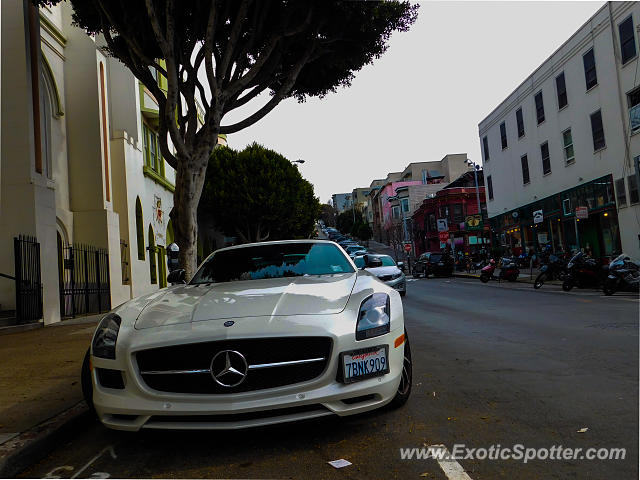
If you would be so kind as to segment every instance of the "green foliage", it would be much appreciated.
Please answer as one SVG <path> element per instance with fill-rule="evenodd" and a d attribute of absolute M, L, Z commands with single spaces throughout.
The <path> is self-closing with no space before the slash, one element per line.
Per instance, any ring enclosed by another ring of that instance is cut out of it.
<path fill-rule="evenodd" d="M 199 206 L 199 214 L 210 218 L 216 226 L 229 236 L 237 236 L 244 242 L 297 238 L 306 238 L 313 233 L 315 221 L 320 213 L 320 202 L 314 195 L 313 185 L 303 178 L 296 166 L 283 156 L 274 151 L 254 143 L 240 152 L 227 147 L 216 148 L 210 159 L 207 171 L 207 178 Z"/>
<path fill-rule="evenodd" d="M 335 216 L 336 212 L 332 205 L 326 204 L 322 204 L 321 207 L 320 218 L 324 223 L 328 227 L 335 227 Z"/>
<path fill-rule="evenodd" d="M 372 237 L 373 233 L 368 223 L 366 223 L 362 222 L 357 235 L 360 240 L 365 241 L 369 241 Z"/>

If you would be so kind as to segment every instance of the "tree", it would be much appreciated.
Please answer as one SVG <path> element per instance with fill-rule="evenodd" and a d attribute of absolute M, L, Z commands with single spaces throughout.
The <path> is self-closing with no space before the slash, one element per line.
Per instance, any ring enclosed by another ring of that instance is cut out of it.
<path fill-rule="evenodd" d="M 372 236 L 372 232 L 371 228 L 369 224 L 362 222 L 357 236 L 363 241 L 366 242 L 370 240 Z"/>
<path fill-rule="evenodd" d="M 320 214 L 320 220 L 322 220 L 327 227 L 335 227 L 335 218 L 336 212 L 332 205 L 328 204 L 322 204 Z"/>
<path fill-rule="evenodd" d="M 200 217 L 209 217 L 213 224 L 227 235 L 238 237 L 243 243 L 263 241 L 269 239 L 308 238 L 314 231 L 315 221 L 320 213 L 320 202 L 314 195 L 313 185 L 302 177 L 297 167 L 283 156 L 274 151 L 254 143 L 243 150 L 239 152 L 227 147 L 217 147 L 211 156 L 207 171 L 205 184 L 199 207 Z"/>
<path fill-rule="evenodd" d="M 354 224 L 353 219 L 353 214 L 351 210 L 345 210 L 337 216 L 336 223 L 336 227 L 340 232 L 344 234 L 351 233 Z"/>
<path fill-rule="evenodd" d="M 263 118 L 285 98 L 293 97 L 302 103 L 308 97 L 322 97 L 340 87 L 349 87 L 356 72 L 386 52 L 392 31 L 407 31 L 417 17 L 417 6 L 404 2 L 354 2 L 335 0 L 313 0 L 293 2 L 289 0 L 72 0 L 74 22 L 90 34 L 102 34 L 109 53 L 122 61 L 156 98 L 159 105 L 160 148 L 164 158 L 176 171 L 174 206 L 171 215 L 176 241 L 180 247 L 180 260 L 189 279 L 196 269 L 197 209 L 204 183 L 207 165 L 219 135 L 237 132 Z M 256 106 L 245 118 L 232 124 L 223 125 L 222 120 L 228 113 L 260 97 L 262 91 L 271 94 L 264 104 Z M 167 78 L 168 87 L 166 93 L 159 88 L 150 68 Z M 198 127 L 198 99 L 204 108 L 204 126 Z M 31 0 L 41 4 L 56 4 L 61 0 Z"/>

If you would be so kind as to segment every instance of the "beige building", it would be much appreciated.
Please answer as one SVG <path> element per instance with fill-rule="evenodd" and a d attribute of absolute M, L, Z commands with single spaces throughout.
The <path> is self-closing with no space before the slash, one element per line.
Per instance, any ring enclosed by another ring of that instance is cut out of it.
<path fill-rule="evenodd" d="M 3 0 L 1 4 L 1 108 L 0 245 L 7 253 L 0 257 L 0 273 L 10 277 L 23 276 L 23 283 L 0 277 L 0 304 L 3 311 L 31 309 L 28 320 L 44 319 L 46 325 L 65 317 L 104 310 L 144 293 L 166 286 L 166 248 L 173 236 L 169 214 L 173 206 L 174 170 L 163 160 L 158 143 L 158 105 L 153 96 L 118 60 L 106 56 L 99 40 L 72 25 L 71 8 L 67 1 L 53 7 L 34 8 L 29 0 Z M 39 245 L 40 268 L 23 271 L 22 265 L 37 253 L 32 244 L 20 243 L 27 253 L 14 254 L 14 238 L 27 234 Z M 40 280 L 42 311 L 38 314 L 36 293 L 24 292 L 25 274 L 36 289 Z M 166 80 L 158 75 L 159 87 L 166 88 Z"/>

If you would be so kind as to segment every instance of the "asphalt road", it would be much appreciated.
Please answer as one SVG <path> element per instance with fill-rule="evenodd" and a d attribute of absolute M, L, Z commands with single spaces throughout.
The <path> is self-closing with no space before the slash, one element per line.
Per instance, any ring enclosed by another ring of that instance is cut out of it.
<path fill-rule="evenodd" d="M 626 448 L 626 460 L 535 460 L 531 461 L 462 459 L 458 461 L 472 480 L 545 478 L 638 479 L 638 299 L 632 295 L 603 296 L 598 292 L 578 290 L 566 293 L 548 285 L 538 292 L 528 285 L 488 283 L 467 279 L 411 279 L 404 305 L 414 361 L 413 395 L 405 407 L 395 411 L 385 410 L 350 418 L 339 418 L 235 432 L 115 432 L 95 424 L 23 473 L 22 477 L 101 478 L 170 477 L 193 478 L 413 478 L 448 479 L 437 460 L 400 460 L 400 448 L 444 444 L 450 451 L 456 443 L 470 448 L 509 447 L 520 444 L 527 448 L 550 448 L 557 445 L 574 448 Z M 337 470 L 327 464 L 329 460 L 348 459 L 353 465 Z"/>

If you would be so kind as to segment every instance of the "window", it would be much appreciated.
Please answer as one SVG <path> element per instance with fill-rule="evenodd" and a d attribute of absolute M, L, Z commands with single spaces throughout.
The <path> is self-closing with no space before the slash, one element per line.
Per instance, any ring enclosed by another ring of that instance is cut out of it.
<path fill-rule="evenodd" d="M 551 173 L 551 169 L 549 151 L 548 142 L 544 142 L 540 147 L 542 161 L 543 173 L 545 175 Z"/>
<path fill-rule="evenodd" d="M 572 214 L 571 199 L 569 198 L 565 198 L 567 199 L 563 199 L 563 214 L 566 215 L 570 215 Z"/>
<path fill-rule="evenodd" d="M 522 108 L 518 108 L 516 112 L 517 127 L 518 137 L 519 138 L 523 137 L 525 134 L 525 132 L 523 118 Z"/>
<path fill-rule="evenodd" d="M 585 76 L 586 88 L 587 91 L 594 87 L 598 83 L 597 78 L 595 61 L 594 52 L 593 48 L 583 55 L 583 60 Z"/>
<path fill-rule="evenodd" d="M 619 25 L 620 46 L 621 50 L 622 64 L 624 64 L 636 56 L 636 49 L 632 16 L 630 16 Z"/>
<path fill-rule="evenodd" d="M 563 141 L 564 155 L 566 164 L 573 163 L 575 160 L 574 149 L 573 145 L 571 129 L 569 128 L 562 133 Z"/>
<path fill-rule="evenodd" d="M 484 136 L 482 142 L 483 140 L 483 145 L 484 161 L 489 161 L 490 159 L 489 149 L 488 144 L 488 140 L 487 136 Z"/>
<path fill-rule="evenodd" d="M 620 178 L 615 181 L 616 198 L 618 207 L 622 207 L 627 205 L 625 182 L 624 178 Z"/>
<path fill-rule="evenodd" d="M 461 204 L 453 204 L 452 207 L 452 221 L 454 224 L 458 224 L 463 222 L 464 221 L 463 210 L 463 205 Z"/>
<path fill-rule="evenodd" d="M 163 176 L 165 175 L 164 160 L 160 151 L 160 142 L 158 134 L 152 130 L 145 124 L 143 124 L 143 141 L 145 160 L 145 164 L 154 171 Z"/>
<path fill-rule="evenodd" d="M 627 176 L 628 183 L 629 195 L 629 203 L 634 204 L 639 202 L 639 193 L 637 179 L 635 174 Z"/>
<path fill-rule="evenodd" d="M 521 158 L 522 176 L 523 184 L 525 185 L 530 183 L 530 178 L 528 162 L 528 156 L 524 154 Z"/>
<path fill-rule="evenodd" d="M 537 120 L 537 124 L 544 122 L 545 118 L 543 99 L 543 97 L 542 92 L 538 92 L 535 96 L 534 99 L 535 103 Z"/>
<path fill-rule="evenodd" d="M 148 230 L 149 254 L 150 263 L 149 261 L 150 271 L 150 284 L 157 284 L 157 270 L 156 253 L 155 238 L 153 229 L 150 223 Z"/>
<path fill-rule="evenodd" d="M 427 184 L 427 170 L 422 170 L 422 184 Z"/>
<path fill-rule="evenodd" d="M 507 148 L 508 146 L 506 130 L 506 123 L 502 122 L 500 125 L 501 144 L 503 150 Z"/>
<path fill-rule="evenodd" d="M 409 199 L 407 198 L 402 198 L 401 201 L 402 212 L 405 213 L 409 212 Z"/>
<path fill-rule="evenodd" d="M 491 200 L 494 198 L 493 191 L 492 180 L 492 176 L 490 175 L 488 176 L 487 177 L 487 186 L 489 199 Z"/>
<path fill-rule="evenodd" d="M 599 110 L 590 116 L 591 120 L 591 124 L 593 141 L 594 152 L 606 147 L 602 120 L 601 111 Z"/>
<path fill-rule="evenodd" d="M 627 96 L 628 108 L 631 132 L 632 134 L 640 130 L 640 88 L 636 88 L 636 89 L 628 93 Z"/>
<path fill-rule="evenodd" d="M 392 209 L 392 218 L 397 219 L 401 218 L 400 217 L 400 207 L 398 206 L 393 206 Z"/>
<path fill-rule="evenodd" d="M 561 109 L 568 105 L 568 102 L 564 71 L 558 76 L 556 78 L 556 86 L 558 102 L 558 108 Z"/>
<path fill-rule="evenodd" d="M 144 237 L 143 220 L 143 216 L 141 204 L 139 196 L 136 199 L 135 213 L 136 227 L 137 240 L 137 244 L 138 260 L 145 260 L 145 244 Z"/>

